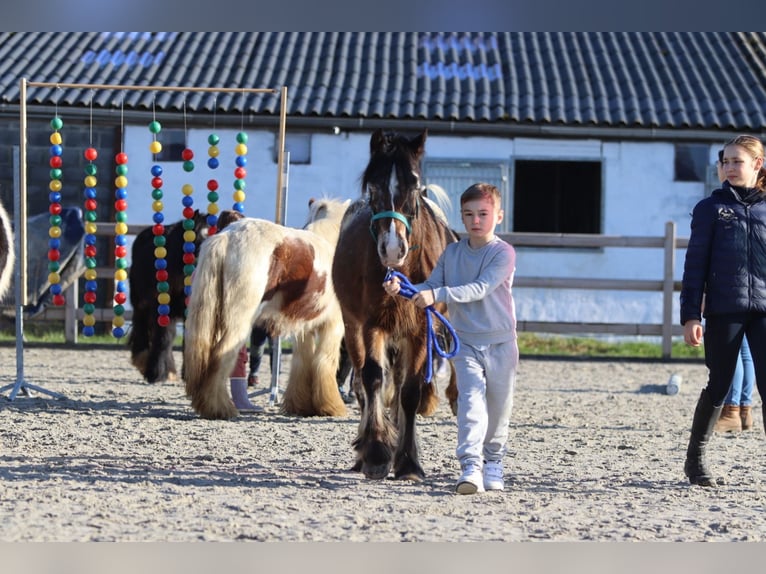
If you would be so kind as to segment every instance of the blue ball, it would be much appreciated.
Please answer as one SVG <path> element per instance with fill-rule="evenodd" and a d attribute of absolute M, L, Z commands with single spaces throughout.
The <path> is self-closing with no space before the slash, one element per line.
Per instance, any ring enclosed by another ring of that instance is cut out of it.
<path fill-rule="evenodd" d="M 63 151 L 63 149 L 61 145 L 55 144 L 50 147 L 50 154 L 53 156 L 61 156 Z"/>
<path fill-rule="evenodd" d="M 183 249 L 184 253 L 194 253 L 196 245 L 192 242 L 185 242 L 183 246 Z"/>
<path fill-rule="evenodd" d="M 116 282 L 116 290 L 119 292 L 125 292 L 127 289 L 127 284 L 125 281 L 121 280 Z"/>
<path fill-rule="evenodd" d="M 127 199 L 128 195 L 127 188 L 117 188 L 115 192 L 115 198 L 118 199 Z"/>
<path fill-rule="evenodd" d="M 84 326 L 82 332 L 85 337 L 91 337 L 95 334 L 93 326 Z"/>
<path fill-rule="evenodd" d="M 97 291 L 97 281 L 95 280 L 89 280 L 85 281 L 85 290 L 89 292 L 93 292 Z"/>
<path fill-rule="evenodd" d="M 156 164 L 152 166 L 151 171 L 152 175 L 156 177 L 158 177 L 162 175 L 163 171 L 162 167 L 160 165 Z"/>
<path fill-rule="evenodd" d="M 207 163 L 209 168 L 212 169 L 217 169 L 219 166 L 219 160 L 216 158 L 212 157 L 208 159 Z"/>
<path fill-rule="evenodd" d="M 233 210 L 238 212 L 240 213 L 244 213 L 244 204 L 240 202 L 237 202 L 233 204 Z"/>
<path fill-rule="evenodd" d="M 164 215 L 160 212 L 155 212 L 153 215 L 153 221 L 156 223 L 162 223 L 164 220 Z"/>
<path fill-rule="evenodd" d="M 125 330 L 121 327 L 115 327 L 112 331 L 113 336 L 116 338 L 122 338 L 125 334 Z"/>
<path fill-rule="evenodd" d="M 169 315 L 170 311 L 170 309 L 169 305 L 165 304 L 160 304 L 162 305 L 158 305 L 157 309 L 159 315 Z"/>
<path fill-rule="evenodd" d="M 95 234 L 86 234 L 84 240 L 85 244 L 88 245 L 95 245 L 97 240 L 97 238 Z"/>
<path fill-rule="evenodd" d="M 52 203 L 60 203 L 61 199 L 61 193 L 59 192 L 55 192 L 55 191 L 49 193 L 49 201 Z"/>
<path fill-rule="evenodd" d="M 192 206 L 194 201 L 192 196 L 190 195 L 185 195 L 182 199 L 182 204 L 186 207 L 190 207 Z"/>
<path fill-rule="evenodd" d="M 184 288 L 184 295 L 187 296 L 187 297 L 191 295 L 192 290 L 192 286 L 190 285 L 185 285 Z"/>
<path fill-rule="evenodd" d="M 61 285 L 59 284 L 52 284 L 50 288 L 52 294 L 55 295 L 60 295 L 62 291 Z"/>
<path fill-rule="evenodd" d="M 96 188 L 89 187 L 84 189 L 84 196 L 88 199 L 96 199 L 97 197 L 97 192 Z"/>
<path fill-rule="evenodd" d="M 123 246 L 127 245 L 127 238 L 125 235 L 119 234 L 115 236 L 115 244 L 118 246 Z"/>
<path fill-rule="evenodd" d="M 159 270 L 163 270 L 167 268 L 167 261 L 164 259 L 156 259 L 155 262 L 155 269 Z"/>
<path fill-rule="evenodd" d="M 209 214 L 206 220 L 208 226 L 215 226 L 217 223 L 217 219 L 218 219 L 217 215 Z"/>
<path fill-rule="evenodd" d="M 60 249 L 60 239 L 56 238 L 53 238 L 49 239 L 49 249 Z"/>
<path fill-rule="evenodd" d="M 238 167 L 245 167 L 247 164 L 247 157 L 243 155 L 239 155 L 241 156 L 237 156 L 235 162 Z"/>

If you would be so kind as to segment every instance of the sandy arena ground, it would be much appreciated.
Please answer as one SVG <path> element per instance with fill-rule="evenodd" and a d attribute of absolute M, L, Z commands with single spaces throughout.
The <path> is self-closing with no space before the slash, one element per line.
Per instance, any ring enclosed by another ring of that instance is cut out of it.
<path fill-rule="evenodd" d="M 372 481 L 348 470 L 354 460 L 351 444 L 359 420 L 356 407 L 344 418 L 297 418 L 280 415 L 263 392 L 252 399 L 267 410 L 230 421 L 202 421 L 191 409 L 180 382 L 146 385 L 129 362 L 128 351 L 80 348 L 74 349 L 33 347 L 24 351 L 25 381 L 66 396 L 58 400 L 37 392 L 8 401 L 9 389 L 0 398 L 0 541 L 190 541 L 444 541 L 766 541 L 766 464 L 761 411 L 755 408 L 755 429 L 738 435 L 714 436 L 709 457 L 713 467 L 725 475 L 729 484 L 716 490 L 689 486 L 681 470 L 694 406 L 707 372 L 701 363 L 522 359 L 515 394 L 505 491 L 460 497 L 452 492 L 459 468 L 455 457 L 455 421 L 445 402 L 435 416 L 417 421 L 422 460 L 427 476 L 424 482 Z M 16 381 L 15 347 L 0 347 L 0 387 Z M 680 394 L 665 395 L 665 383 L 673 371 L 684 376 Z M 264 361 L 261 380 L 269 380 L 268 361 Z M 282 381 L 289 366 L 289 354 L 283 362 Z"/>

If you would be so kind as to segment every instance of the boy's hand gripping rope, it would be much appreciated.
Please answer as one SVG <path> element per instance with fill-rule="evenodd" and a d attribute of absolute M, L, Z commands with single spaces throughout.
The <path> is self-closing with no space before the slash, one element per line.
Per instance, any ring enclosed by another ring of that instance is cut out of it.
<path fill-rule="evenodd" d="M 460 346 L 459 338 L 450 323 L 441 313 L 437 311 L 432 304 L 425 308 L 426 316 L 427 355 L 426 364 L 425 382 L 430 383 L 433 375 L 432 358 L 432 348 L 436 350 L 437 354 L 442 357 L 448 359 L 453 358 L 459 352 Z M 400 281 L 400 288 L 399 295 L 403 296 L 410 299 L 418 292 L 410 281 L 405 275 L 388 267 L 384 281 L 388 281 L 396 276 Z M 452 351 L 448 352 L 441 348 L 435 333 L 433 323 L 433 314 L 437 317 L 447 329 L 452 339 L 454 346 Z"/>

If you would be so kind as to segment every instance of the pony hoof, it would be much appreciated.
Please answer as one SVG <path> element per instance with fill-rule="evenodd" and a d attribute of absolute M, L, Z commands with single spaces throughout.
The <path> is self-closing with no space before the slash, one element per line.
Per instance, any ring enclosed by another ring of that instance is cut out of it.
<path fill-rule="evenodd" d="M 423 473 L 411 472 L 407 472 L 409 473 L 404 473 L 400 475 L 395 475 L 395 480 L 407 481 L 416 482 L 422 482 L 425 477 Z"/>

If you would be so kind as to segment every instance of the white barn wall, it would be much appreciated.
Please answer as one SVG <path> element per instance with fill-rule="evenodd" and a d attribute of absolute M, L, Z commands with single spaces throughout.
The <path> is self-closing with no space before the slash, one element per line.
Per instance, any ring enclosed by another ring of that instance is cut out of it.
<path fill-rule="evenodd" d="M 662 236 L 666 221 L 676 221 L 678 237 L 688 237 L 691 208 L 706 193 L 704 183 L 674 182 L 674 144 L 662 142 L 602 142 L 595 140 L 557 140 L 429 135 L 426 146 L 428 158 L 493 160 L 532 159 L 599 159 L 603 161 L 603 228 L 606 235 Z M 360 177 L 369 155 L 369 132 L 312 135 L 311 164 L 290 166 L 286 210 L 286 225 L 301 227 L 305 220 L 309 197 L 330 196 L 355 199 L 360 193 Z M 660 323 L 663 301 L 659 293 L 597 291 L 517 288 L 515 294 L 519 320 Z M 517 276 L 583 277 L 629 279 L 661 279 L 663 270 L 663 255 L 660 249 L 611 248 L 599 249 L 561 249 L 517 248 Z M 190 175 L 183 171 L 181 163 L 163 164 L 166 222 L 181 219 L 181 186 L 188 181 L 195 186 L 195 208 L 207 209 L 206 181 L 213 176 L 219 180 L 220 209 L 230 209 L 232 203 L 235 135 L 238 130 L 218 130 L 221 166 L 214 172 L 206 167 L 209 130 L 189 130 L 188 143 L 195 154 L 195 169 Z M 246 215 L 274 220 L 277 166 L 273 161 L 274 132 L 270 130 L 249 130 Z M 151 153 L 147 150 L 152 137 L 146 127 L 131 126 L 125 129 L 125 149 L 130 157 L 128 219 L 131 224 L 151 224 Z M 676 279 L 682 277 L 683 250 L 677 250 Z M 678 316 L 678 301 L 676 296 L 674 317 Z"/>

